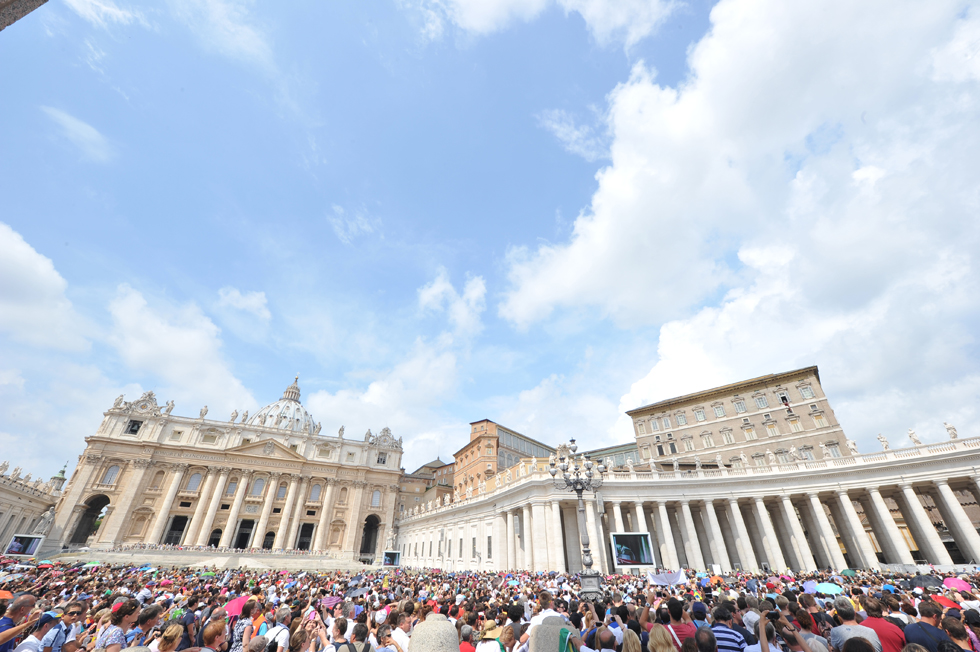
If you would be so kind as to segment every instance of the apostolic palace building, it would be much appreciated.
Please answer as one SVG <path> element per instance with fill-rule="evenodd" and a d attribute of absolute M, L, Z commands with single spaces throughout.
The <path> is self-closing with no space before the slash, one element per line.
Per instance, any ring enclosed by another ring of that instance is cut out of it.
<path fill-rule="evenodd" d="M 233 413 L 228 420 L 209 419 L 206 406 L 197 417 L 173 416 L 173 401 L 161 407 L 151 391 L 131 403 L 119 396 L 92 437 L 65 487 L 63 474 L 42 485 L 24 483 L 0 465 L 0 533 L 5 538 L 33 527 L 48 532 L 44 554 L 83 547 L 105 550 L 135 545 L 201 550 L 256 550 L 378 564 L 385 550 L 399 551 L 401 566 L 489 570 L 580 571 L 583 567 L 577 498 L 549 473 L 551 459 L 570 450 L 565 441 L 542 442 L 486 419 L 471 423 L 468 442 L 447 462 L 437 459 L 408 474 L 401 467 L 402 445 L 387 429 L 355 439 L 325 435 L 300 402 L 298 380 L 276 401 L 252 415 Z M 606 467 L 599 490 L 585 493 L 585 520 L 596 570 L 618 572 L 612 533 L 648 533 L 652 547 L 651 566 L 669 569 L 813 570 L 819 568 L 912 568 L 922 564 L 949 566 L 980 562 L 980 438 L 961 438 L 949 423 L 945 442 L 923 444 L 914 432 L 877 438 L 883 450 L 861 454 L 838 421 L 821 385 L 817 367 L 809 367 L 676 397 L 630 411 L 636 441 L 583 453 Z M 54 517 L 41 515 L 55 504 Z"/>

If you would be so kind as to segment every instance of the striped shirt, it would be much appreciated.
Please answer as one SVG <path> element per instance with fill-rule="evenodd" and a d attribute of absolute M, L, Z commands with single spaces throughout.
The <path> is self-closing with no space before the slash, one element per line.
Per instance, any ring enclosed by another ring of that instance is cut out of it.
<path fill-rule="evenodd" d="M 747 646 L 745 639 L 740 633 L 720 623 L 715 623 L 711 628 L 717 641 L 717 646 L 718 652 L 744 652 Z"/>

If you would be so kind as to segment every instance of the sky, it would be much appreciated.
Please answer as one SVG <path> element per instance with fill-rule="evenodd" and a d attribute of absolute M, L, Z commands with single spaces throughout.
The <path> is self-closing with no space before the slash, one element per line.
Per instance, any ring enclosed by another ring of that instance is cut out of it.
<path fill-rule="evenodd" d="M 842 427 L 864 452 L 879 450 L 878 434 L 903 447 L 911 427 L 925 443 L 945 438 L 944 420 L 965 436 L 980 436 L 980 275 L 980 3 L 959 1 L 605 0 L 392 0 L 353 2 L 52 0 L 0 34 L 0 456 L 43 478 L 74 462 L 118 394 L 134 399 L 147 390 L 176 403 L 175 414 L 219 418 L 274 402 L 298 373 L 304 404 L 327 433 L 390 429 L 404 439 L 408 471 L 438 456 L 447 461 L 468 439 L 468 423 L 487 418 L 553 445 L 573 437 L 586 448 L 631 441 L 626 409 L 750 377 L 815 365 Z"/>

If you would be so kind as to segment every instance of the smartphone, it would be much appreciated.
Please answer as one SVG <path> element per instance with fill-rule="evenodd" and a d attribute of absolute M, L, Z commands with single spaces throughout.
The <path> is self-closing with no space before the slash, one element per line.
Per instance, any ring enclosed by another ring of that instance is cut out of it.
<path fill-rule="evenodd" d="M 316 612 L 315 610 L 311 610 L 311 611 L 308 618 L 310 621 L 314 621 L 316 618 Z"/>
<path fill-rule="evenodd" d="M 775 622 L 779 620 L 781 615 L 777 612 L 771 611 L 767 613 L 767 619 L 773 622 Z"/>

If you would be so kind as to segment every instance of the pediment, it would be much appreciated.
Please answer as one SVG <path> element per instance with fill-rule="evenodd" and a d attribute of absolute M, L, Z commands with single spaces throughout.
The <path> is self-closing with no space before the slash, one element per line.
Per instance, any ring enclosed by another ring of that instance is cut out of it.
<path fill-rule="evenodd" d="M 273 439 L 264 440 L 246 443 L 226 450 L 227 453 L 233 453 L 241 455 L 249 455 L 264 458 L 273 458 L 298 461 L 307 461 L 305 457 L 274 440 Z"/>

